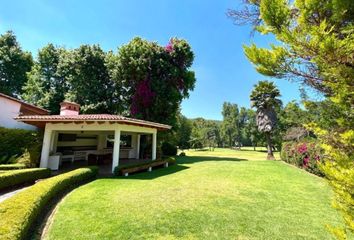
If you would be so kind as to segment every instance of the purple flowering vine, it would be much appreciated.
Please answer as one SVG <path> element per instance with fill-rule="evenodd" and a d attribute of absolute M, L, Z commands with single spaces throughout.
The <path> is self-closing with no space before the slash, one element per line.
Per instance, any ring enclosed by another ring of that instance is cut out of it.
<path fill-rule="evenodd" d="M 151 104 L 155 95 L 150 86 L 150 81 L 146 79 L 138 83 L 135 93 L 132 98 L 131 111 L 131 115 L 135 116 L 141 114 L 144 108 L 148 108 Z"/>

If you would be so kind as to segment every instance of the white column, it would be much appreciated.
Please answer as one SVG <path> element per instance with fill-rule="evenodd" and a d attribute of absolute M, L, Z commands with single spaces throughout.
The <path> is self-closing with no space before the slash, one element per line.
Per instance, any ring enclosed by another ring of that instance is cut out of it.
<path fill-rule="evenodd" d="M 50 153 L 54 153 L 54 148 L 56 133 L 56 131 L 53 131 L 51 135 L 50 148 Z"/>
<path fill-rule="evenodd" d="M 136 159 L 139 159 L 140 151 L 140 134 L 137 134 L 137 138 L 136 151 Z"/>
<path fill-rule="evenodd" d="M 53 131 L 46 125 L 43 139 L 42 150 L 41 154 L 40 167 L 43 168 L 47 168 L 48 166 L 48 162 L 49 154 L 51 146 L 52 135 Z"/>
<path fill-rule="evenodd" d="M 120 129 L 116 129 L 115 131 L 114 138 L 114 147 L 113 151 L 112 168 L 112 173 L 113 173 L 115 166 L 116 168 L 119 164 L 119 160 L 120 144 L 120 137 L 121 133 Z"/>
<path fill-rule="evenodd" d="M 156 160 L 157 140 L 157 132 L 155 129 L 155 131 L 152 135 L 152 160 Z"/>

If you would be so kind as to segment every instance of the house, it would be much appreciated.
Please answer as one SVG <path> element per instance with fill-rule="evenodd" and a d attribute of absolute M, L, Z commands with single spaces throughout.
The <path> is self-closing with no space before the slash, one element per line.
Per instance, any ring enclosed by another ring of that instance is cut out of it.
<path fill-rule="evenodd" d="M 18 116 L 29 115 L 48 115 L 49 113 L 48 111 L 42 108 L 32 105 L 20 100 L 10 96 L 0 93 L 0 126 L 7 128 L 17 128 L 31 130 L 36 130 L 36 127 L 25 123 L 16 121 L 14 118 Z"/>
<path fill-rule="evenodd" d="M 61 104 L 60 115 L 33 115 L 19 116 L 15 119 L 20 122 L 33 125 L 40 128 L 44 128 L 44 136 L 40 163 L 40 167 L 48 167 L 54 170 L 58 169 L 63 163 L 68 162 L 74 163 L 81 161 L 95 165 L 105 165 L 110 166 L 111 171 L 123 161 L 134 159 L 138 162 L 142 159 L 156 159 L 157 140 L 157 135 L 158 131 L 171 129 L 171 126 L 163 124 L 125 117 L 117 115 L 105 114 L 79 114 L 80 105 L 66 101 Z"/>

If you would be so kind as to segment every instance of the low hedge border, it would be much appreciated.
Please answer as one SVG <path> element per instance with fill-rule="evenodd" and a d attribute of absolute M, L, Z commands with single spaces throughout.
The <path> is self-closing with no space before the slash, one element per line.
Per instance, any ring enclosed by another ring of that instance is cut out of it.
<path fill-rule="evenodd" d="M 98 171 L 98 167 L 90 167 L 88 168 L 81 168 L 56 176 L 47 179 L 39 182 L 25 190 L 17 194 L 1 203 L 0 204 L 0 239 L 5 240 L 26 239 L 29 235 L 29 231 L 36 221 L 36 218 L 46 210 L 48 204 L 62 192 L 93 179 L 97 176 Z"/>
<path fill-rule="evenodd" d="M 0 190 L 1 190 L 21 184 L 33 182 L 39 179 L 47 178 L 50 177 L 51 173 L 52 172 L 48 169 L 44 168 L 34 168 L 30 169 L 10 170 L 0 174 Z"/>
<path fill-rule="evenodd" d="M 11 170 L 24 169 L 26 168 L 25 164 L 0 164 L 0 170 Z"/>
<path fill-rule="evenodd" d="M 144 167 L 149 167 L 152 163 L 167 162 L 172 165 L 176 163 L 176 159 L 173 157 L 167 157 L 160 160 L 152 160 L 141 163 L 128 165 L 120 166 L 116 167 L 114 170 L 114 175 L 120 175 L 123 170 L 126 170 L 131 168 Z"/>

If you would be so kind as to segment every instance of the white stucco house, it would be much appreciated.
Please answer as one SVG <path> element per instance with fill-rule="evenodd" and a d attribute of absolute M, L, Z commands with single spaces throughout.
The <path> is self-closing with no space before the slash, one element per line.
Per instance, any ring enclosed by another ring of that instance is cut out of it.
<path fill-rule="evenodd" d="M 47 167 L 56 170 L 65 162 L 70 162 L 74 164 L 77 162 L 84 162 L 95 165 L 107 165 L 111 166 L 111 171 L 123 161 L 134 158 L 137 162 L 141 159 L 156 160 L 157 138 L 158 131 L 171 129 L 171 126 L 163 124 L 125 117 L 119 115 L 103 114 L 79 114 L 80 105 L 70 102 L 62 102 L 60 115 L 33 115 L 19 116 L 15 118 L 17 121 L 35 126 L 39 128 L 44 128 L 44 136 L 40 163 L 40 167 Z"/>
<path fill-rule="evenodd" d="M 35 126 L 21 122 L 15 120 L 14 118 L 20 115 L 47 115 L 50 113 L 44 109 L 25 102 L 10 96 L 0 93 L 0 126 L 7 128 L 15 128 L 31 130 L 36 130 L 37 128 Z"/>

